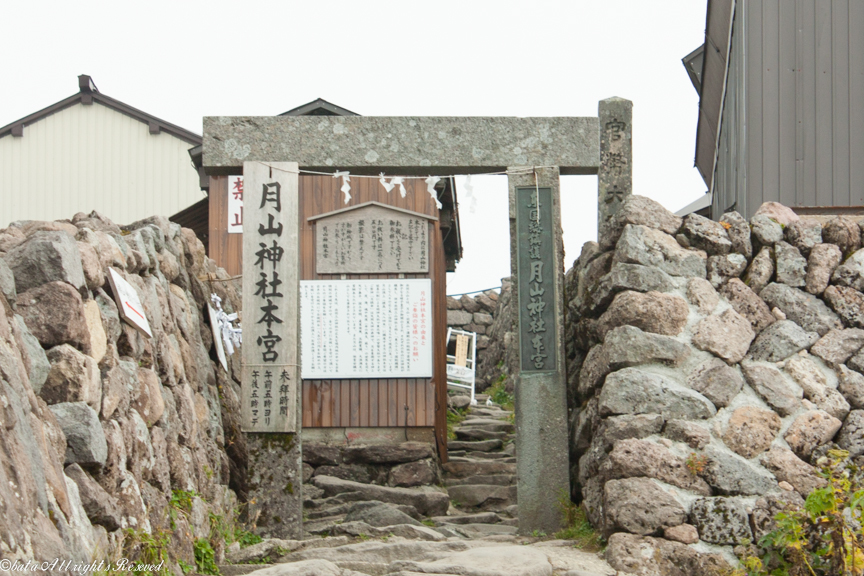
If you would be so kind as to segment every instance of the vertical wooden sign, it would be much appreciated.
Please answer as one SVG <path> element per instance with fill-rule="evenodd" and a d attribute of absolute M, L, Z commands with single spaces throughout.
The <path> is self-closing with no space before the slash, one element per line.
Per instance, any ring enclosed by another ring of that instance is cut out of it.
<path fill-rule="evenodd" d="M 246 162 L 244 166 L 243 316 L 242 324 L 243 336 L 242 428 L 244 432 L 296 432 L 298 428 L 298 392 L 300 380 L 299 359 L 299 283 L 298 164 L 285 162 L 268 163 Z"/>

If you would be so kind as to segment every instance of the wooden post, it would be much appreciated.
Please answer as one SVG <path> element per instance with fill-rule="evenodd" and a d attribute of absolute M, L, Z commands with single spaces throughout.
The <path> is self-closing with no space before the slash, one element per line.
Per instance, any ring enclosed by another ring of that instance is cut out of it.
<path fill-rule="evenodd" d="M 302 538 L 302 497 L 301 414 L 299 333 L 300 329 L 299 298 L 299 187 L 298 164 L 287 162 L 245 162 L 244 167 L 243 311 L 242 430 L 246 432 L 249 457 L 249 518 L 259 534 L 280 538 Z"/>

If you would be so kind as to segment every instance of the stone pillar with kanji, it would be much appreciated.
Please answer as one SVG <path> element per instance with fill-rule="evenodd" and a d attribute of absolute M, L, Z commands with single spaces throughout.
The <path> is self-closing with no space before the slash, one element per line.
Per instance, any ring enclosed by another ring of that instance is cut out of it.
<path fill-rule="evenodd" d="M 619 209 L 625 198 L 633 193 L 632 176 L 632 101 L 617 97 L 600 101 L 598 109 L 600 136 L 600 165 L 598 171 L 598 238 L 602 238 L 611 219 Z"/>

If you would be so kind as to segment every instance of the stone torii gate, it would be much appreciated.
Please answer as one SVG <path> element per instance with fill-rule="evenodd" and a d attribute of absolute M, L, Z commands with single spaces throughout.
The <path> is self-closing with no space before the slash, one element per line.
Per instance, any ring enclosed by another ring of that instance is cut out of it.
<path fill-rule="evenodd" d="M 297 168 L 328 172 L 347 169 L 351 174 L 441 176 L 508 171 L 513 295 L 519 304 L 512 319 L 519 335 L 520 373 L 516 379 L 516 408 L 519 532 L 527 535 L 536 530 L 552 533 L 560 528 L 561 520 L 556 501 L 562 492 L 569 493 L 568 428 L 564 342 L 563 251 L 561 227 L 559 175 L 598 175 L 598 229 L 601 236 L 608 220 L 632 189 L 632 102 L 617 97 L 599 102 L 598 117 L 515 118 L 511 117 L 384 117 L 348 116 L 204 117 L 203 166 L 209 175 L 237 174 L 246 163 L 257 162 L 286 167 L 281 176 L 283 193 L 297 190 Z M 291 456 L 284 459 L 286 477 L 298 478 L 300 421 L 296 412 L 280 423 L 278 431 L 290 434 Z M 283 503 L 258 503 L 285 510 L 297 525 L 283 533 L 300 535 L 301 490 L 292 490 Z M 297 226 L 297 215 L 288 213 L 293 203 L 285 202 L 280 217 L 288 227 Z M 286 250 L 285 274 L 297 269 L 297 250 Z M 282 288 L 299 290 L 296 275 Z M 295 340 L 287 344 L 295 349 L 289 356 L 299 363 Z M 267 175 L 253 177 L 259 188 Z M 244 340 L 251 336 L 244 321 Z M 250 433 L 250 442 L 263 443 Z M 299 317 L 294 322 L 299 339 Z"/>

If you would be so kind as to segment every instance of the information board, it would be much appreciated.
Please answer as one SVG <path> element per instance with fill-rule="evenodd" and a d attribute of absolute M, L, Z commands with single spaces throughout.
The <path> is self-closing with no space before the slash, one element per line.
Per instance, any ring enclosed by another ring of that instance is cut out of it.
<path fill-rule="evenodd" d="M 333 214 L 316 217 L 316 272 L 320 274 L 335 273 L 427 273 L 429 268 L 428 251 L 428 217 L 374 203 L 344 210 Z"/>
<path fill-rule="evenodd" d="M 427 378 L 432 376 L 432 336 L 431 279 L 395 279 L 382 280 L 301 281 L 301 375 L 303 379 L 383 378 Z"/>
<path fill-rule="evenodd" d="M 109 268 L 109 282 L 113 292 L 118 309 L 119 315 L 122 319 L 149 337 L 152 337 L 152 332 L 142 304 L 134 287 L 112 268 Z"/>

